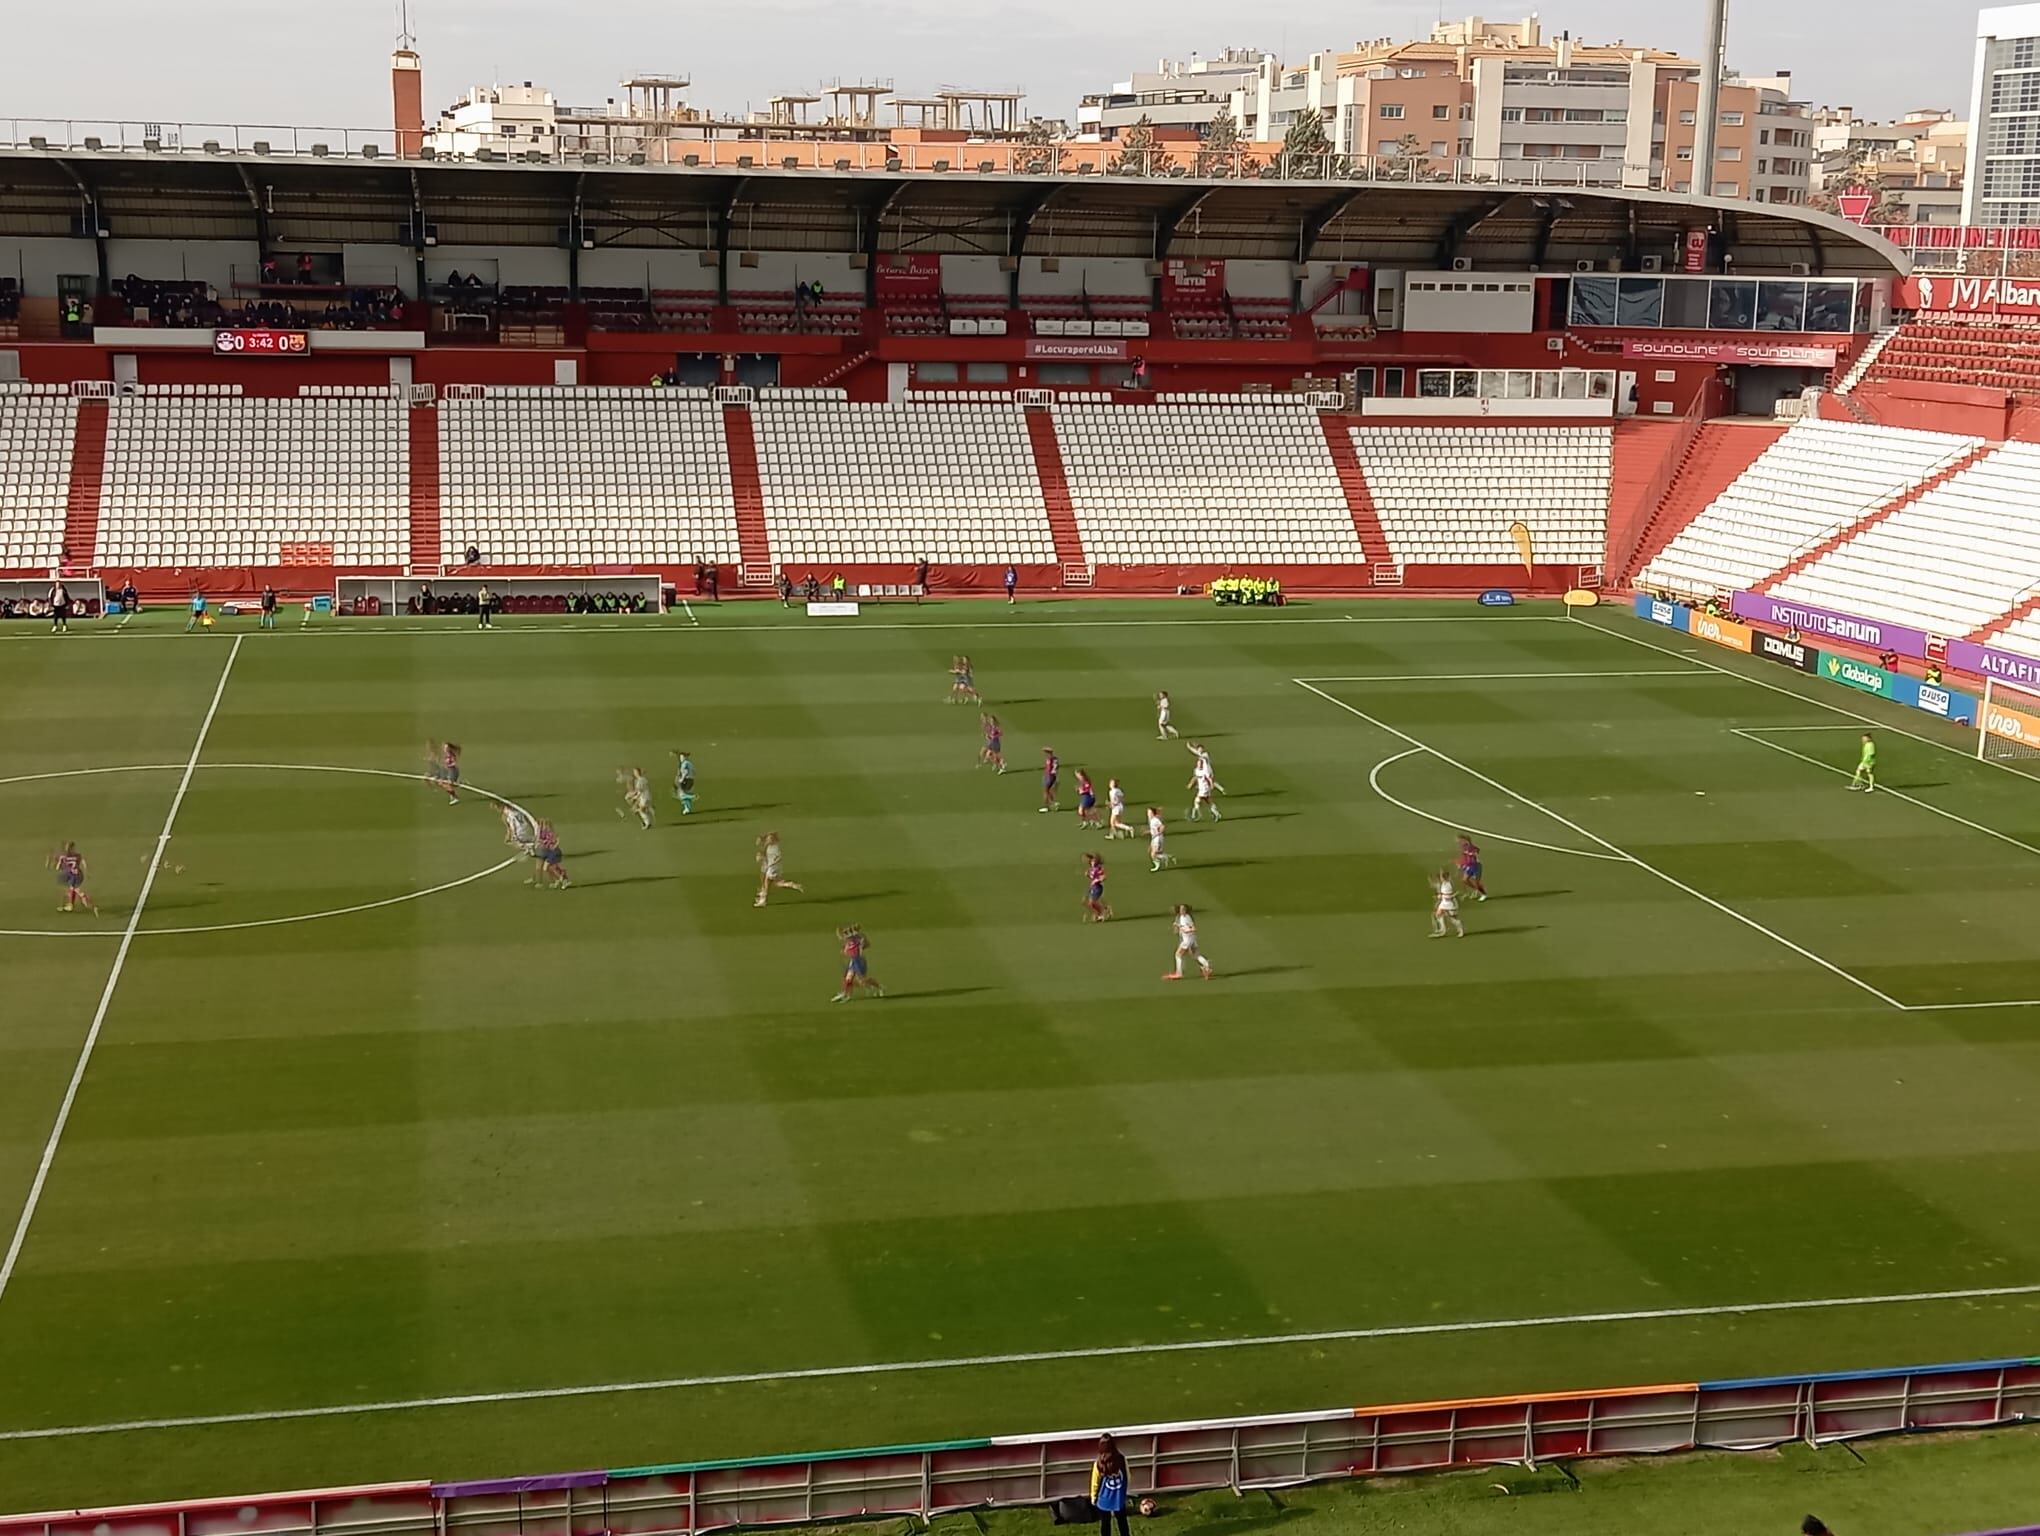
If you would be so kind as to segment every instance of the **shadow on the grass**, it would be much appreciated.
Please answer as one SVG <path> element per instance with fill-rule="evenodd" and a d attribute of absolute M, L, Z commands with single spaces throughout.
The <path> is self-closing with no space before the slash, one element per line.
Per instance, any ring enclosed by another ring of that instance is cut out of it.
<path fill-rule="evenodd" d="M 1551 898 L 1574 894 L 1568 889 L 1551 889 L 1534 891 L 1495 893 L 1489 899 L 1500 902 L 1513 901 L 1517 902 Z"/>
<path fill-rule="evenodd" d="M 1476 927 L 1468 929 L 1467 936 L 1476 938 L 1525 934 L 1544 930 L 1544 924 L 1527 924 L 1496 927 Z"/>
<path fill-rule="evenodd" d="M 902 893 L 895 889 L 816 897 L 810 896 L 810 904 L 825 906 L 864 902 L 873 902 L 897 896 Z"/>
<path fill-rule="evenodd" d="M 1219 973 L 1220 979 L 1240 979 L 1259 976 L 1290 974 L 1301 972 L 1309 968 L 1298 964 L 1271 964 L 1235 970 L 1227 970 Z"/>
<path fill-rule="evenodd" d="M 660 875 L 640 875 L 619 877 L 602 880 L 577 880 L 573 883 L 578 887 L 586 889 L 609 887 L 616 887 L 669 882 L 680 878 L 675 874 L 662 874 Z"/>
<path fill-rule="evenodd" d="M 963 997 L 990 992 L 995 988 L 981 985 L 915 990 L 888 990 L 885 997 L 889 1000 L 940 999 Z"/>
<path fill-rule="evenodd" d="M 743 814 L 768 812 L 785 809 L 784 803 L 759 803 L 731 806 L 719 806 L 706 813 L 712 819 L 717 816 L 733 816 Z M 704 815 L 704 811 L 698 810 L 683 819 L 691 820 Z"/>
<path fill-rule="evenodd" d="M 1184 868 L 1196 872 L 1222 869 L 1250 867 L 1266 863 L 1264 859 L 1249 859 L 1231 859 L 1207 861 L 1199 861 Z"/>

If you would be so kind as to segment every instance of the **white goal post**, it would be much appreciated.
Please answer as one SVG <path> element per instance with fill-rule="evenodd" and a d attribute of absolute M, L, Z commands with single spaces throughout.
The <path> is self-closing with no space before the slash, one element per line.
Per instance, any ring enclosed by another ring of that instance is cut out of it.
<path fill-rule="evenodd" d="M 1989 761 L 2031 763 L 2040 762 L 2040 693 L 1993 677 L 1986 682 L 1978 719 L 1978 759 Z"/>

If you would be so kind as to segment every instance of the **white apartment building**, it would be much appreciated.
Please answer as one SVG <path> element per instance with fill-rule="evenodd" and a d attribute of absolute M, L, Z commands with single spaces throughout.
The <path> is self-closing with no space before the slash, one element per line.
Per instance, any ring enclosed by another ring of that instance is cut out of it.
<path fill-rule="evenodd" d="M 2040 225 L 2040 3 L 1982 9 L 1979 13 L 1970 116 L 1971 126 L 1964 186 L 1963 223 L 1994 226 Z"/>
<path fill-rule="evenodd" d="M 1078 108 L 1077 127 L 1080 137 L 1114 141 L 1144 116 L 1155 127 L 1203 129 L 1218 113 L 1241 98 L 1257 100 L 1282 74 L 1274 56 L 1253 49 L 1229 48 L 1213 59 L 1194 56 L 1186 62 L 1162 61 L 1155 72 L 1137 72 L 1103 92 L 1084 97 Z"/>

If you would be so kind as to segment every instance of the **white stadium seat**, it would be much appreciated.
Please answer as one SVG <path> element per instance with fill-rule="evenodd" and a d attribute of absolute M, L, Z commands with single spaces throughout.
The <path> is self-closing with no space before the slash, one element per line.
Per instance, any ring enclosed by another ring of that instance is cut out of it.
<path fill-rule="evenodd" d="M 1050 564 L 1056 556 L 1023 409 L 1009 399 L 967 394 L 918 396 L 896 403 L 853 403 L 832 391 L 764 391 L 753 412 L 762 499 L 774 563 L 909 563 L 924 557 L 939 564 Z"/>
<path fill-rule="evenodd" d="M 1695 595 L 1749 588 L 1778 572 L 1834 532 L 1861 519 L 1979 445 L 1980 440 L 1855 423 L 1805 419 L 1792 426 L 1656 556 L 1637 579 L 1640 587 Z"/>
<path fill-rule="evenodd" d="M 1600 564 L 1605 548 L 1613 434 L 1608 426 L 1355 427 L 1352 438 L 1395 564 L 1507 564 L 1521 558 L 1507 531 L 1512 522 L 1522 521 L 1531 530 L 1536 560 L 1541 564 Z"/>
<path fill-rule="evenodd" d="M 111 400 L 96 560 L 107 565 L 212 567 L 286 564 L 284 546 L 330 546 L 333 564 L 394 566 L 409 560 L 408 415 L 404 400 L 390 390 L 328 390 L 317 397 L 250 397 L 203 385 L 119 395 Z"/>
<path fill-rule="evenodd" d="M 1094 564 L 1358 565 L 1374 557 L 1363 551 L 1315 408 L 1300 396 L 1253 395 L 1169 398 L 1139 405 L 1058 401 L 1053 413 L 1069 494 L 1088 557 Z"/>
<path fill-rule="evenodd" d="M 77 404 L 67 388 L 11 383 L 0 387 L 0 569 L 49 569 L 58 563 L 65 529 Z"/>
<path fill-rule="evenodd" d="M 700 390 L 606 387 L 494 389 L 479 399 L 441 399 L 439 414 L 442 548 L 432 556 L 457 564 L 468 546 L 478 547 L 487 563 L 507 566 L 736 563 L 738 536 L 722 409 Z"/>

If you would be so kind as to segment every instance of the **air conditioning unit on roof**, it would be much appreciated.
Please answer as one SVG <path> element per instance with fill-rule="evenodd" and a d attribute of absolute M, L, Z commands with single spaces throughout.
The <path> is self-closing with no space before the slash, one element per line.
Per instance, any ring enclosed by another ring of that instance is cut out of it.
<path fill-rule="evenodd" d="M 1463 257 L 1454 257 L 1451 263 L 1451 269 L 1455 272 L 1471 272 L 1474 268 L 1474 264 L 1471 258 Z"/>

